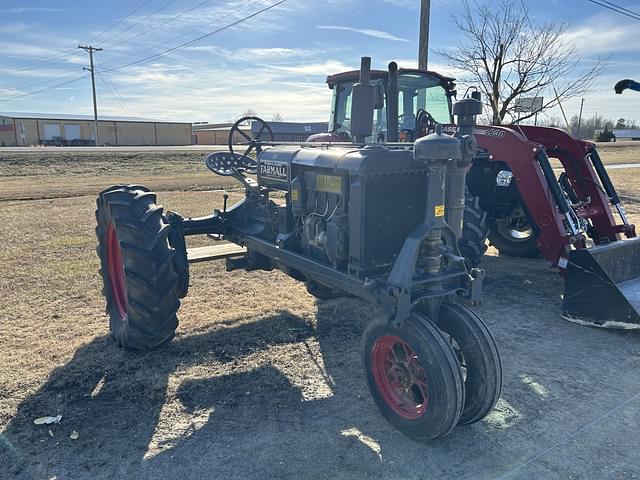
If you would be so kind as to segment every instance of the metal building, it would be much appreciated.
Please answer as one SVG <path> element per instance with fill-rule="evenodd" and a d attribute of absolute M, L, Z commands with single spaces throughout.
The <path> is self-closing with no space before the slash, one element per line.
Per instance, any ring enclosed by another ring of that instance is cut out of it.
<path fill-rule="evenodd" d="M 615 136 L 616 141 L 636 141 L 640 140 L 640 129 L 613 129 L 613 133 Z"/>
<path fill-rule="evenodd" d="M 95 138 L 93 117 L 89 115 L 42 114 L 7 112 L 0 112 L 0 146 L 26 146 L 39 145 L 78 146 L 95 145 Z M 162 146 L 177 145 L 190 145 L 192 141 L 191 123 L 169 122 L 131 117 L 117 117 L 100 115 L 98 123 L 100 145 L 131 146 L 158 145 Z"/>
<path fill-rule="evenodd" d="M 328 122 L 322 122 L 302 123 L 298 122 L 267 122 L 273 133 L 275 141 L 300 142 L 304 142 L 311 135 L 319 133 L 326 133 L 328 130 Z M 252 134 L 257 134 L 261 127 L 259 123 L 252 122 L 251 127 Z"/>
<path fill-rule="evenodd" d="M 274 141 L 303 142 L 312 134 L 327 132 L 328 126 L 327 122 L 289 122 L 271 121 L 267 123 L 274 133 Z M 232 123 L 211 124 L 203 123 L 197 123 L 193 125 L 193 131 L 195 143 L 206 145 L 226 145 L 228 141 L 228 136 Z M 254 136 L 260 130 L 260 124 L 256 122 L 252 122 L 241 127 L 241 130 L 248 135 Z M 238 142 L 243 140 L 237 135 Z"/>

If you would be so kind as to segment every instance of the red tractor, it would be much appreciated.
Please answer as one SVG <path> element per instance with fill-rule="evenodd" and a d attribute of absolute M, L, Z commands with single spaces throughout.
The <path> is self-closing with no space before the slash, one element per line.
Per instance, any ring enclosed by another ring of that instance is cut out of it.
<path fill-rule="evenodd" d="M 467 191 L 465 208 L 447 213 L 448 224 L 463 222 L 463 233 L 459 247 L 470 265 L 477 266 L 486 250 L 486 238 L 502 254 L 519 257 L 544 257 L 560 269 L 565 279 L 565 288 L 562 318 L 595 326 L 629 329 L 640 328 L 640 281 L 640 239 L 636 238 L 635 227 L 628 220 L 612 182 L 593 143 L 576 139 L 561 129 L 518 125 L 502 126 L 476 126 L 474 133 L 480 148 L 466 174 Z M 456 96 L 455 80 L 433 72 L 414 69 L 399 69 L 393 61 L 387 71 L 371 71 L 371 81 L 376 90 L 373 133 L 367 140 L 407 147 L 418 138 L 435 131 L 436 126 L 453 133 L 452 99 Z M 358 70 L 328 76 L 327 83 L 333 94 L 329 133 L 311 136 L 309 141 L 330 143 L 350 141 L 351 101 L 352 90 L 358 79 Z M 553 169 L 550 157 L 560 160 L 563 169 Z M 479 92 L 472 92 L 472 97 L 479 98 Z"/>

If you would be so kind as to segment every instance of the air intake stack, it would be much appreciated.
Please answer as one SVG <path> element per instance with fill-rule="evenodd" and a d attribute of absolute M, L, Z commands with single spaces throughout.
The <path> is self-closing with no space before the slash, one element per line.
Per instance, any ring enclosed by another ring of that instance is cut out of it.
<path fill-rule="evenodd" d="M 453 107 L 453 113 L 457 118 L 457 128 L 454 136 L 461 141 L 461 158 L 456 161 L 452 161 L 447 165 L 446 198 L 445 204 L 447 213 L 446 218 L 447 222 L 459 239 L 462 233 L 465 203 L 465 193 L 467 168 L 471 163 L 477 146 L 473 132 L 476 122 L 476 116 L 482 113 L 482 105 L 479 92 L 473 92 L 471 98 L 466 98 L 455 103 Z"/>

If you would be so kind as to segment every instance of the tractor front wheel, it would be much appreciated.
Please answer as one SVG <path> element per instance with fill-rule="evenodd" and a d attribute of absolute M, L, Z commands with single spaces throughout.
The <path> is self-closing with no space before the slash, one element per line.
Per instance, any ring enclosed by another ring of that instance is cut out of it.
<path fill-rule="evenodd" d="M 430 440 L 445 436 L 453 430 L 460 418 L 464 403 L 464 387 L 461 370 L 453 349 L 439 330 L 424 316 L 414 313 L 399 328 L 393 327 L 386 321 L 373 321 L 364 332 L 362 352 L 365 375 L 370 392 L 381 413 L 393 426 L 408 436 L 418 440 Z"/>
<path fill-rule="evenodd" d="M 502 385 L 502 365 L 496 343 L 488 328 L 478 315 L 468 308 L 458 304 L 446 302 L 442 304 L 436 324 L 447 335 L 461 365 L 463 372 L 465 388 L 465 403 L 459 424 L 471 424 L 481 420 L 493 409 L 500 396 Z"/>
<path fill-rule="evenodd" d="M 490 244 L 498 250 L 500 254 L 515 257 L 536 258 L 540 256 L 537 244 L 537 235 L 519 206 L 516 214 L 507 219 L 500 219 L 496 220 L 495 224 L 491 229 L 488 236 Z"/>
<path fill-rule="evenodd" d="M 180 274 L 178 252 L 171 246 L 168 238 L 171 228 L 166 219 L 161 206 L 156 205 L 156 196 L 144 186 L 113 186 L 99 194 L 96 213 L 98 246 L 97 251 L 101 264 L 100 272 L 103 280 L 103 293 L 106 299 L 106 311 L 109 317 L 111 333 L 120 347 L 133 350 L 146 350 L 160 345 L 173 338 L 178 322 L 176 314 L 180 305 L 180 297 L 184 281 Z"/>

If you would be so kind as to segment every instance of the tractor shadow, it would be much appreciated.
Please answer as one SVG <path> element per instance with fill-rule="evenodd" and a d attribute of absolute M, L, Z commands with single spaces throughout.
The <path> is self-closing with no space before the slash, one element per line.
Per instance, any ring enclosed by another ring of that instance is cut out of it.
<path fill-rule="evenodd" d="M 584 363 L 584 351 L 604 350 L 603 360 L 611 364 L 622 348 L 637 349 L 638 339 L 580 327 L 556 320 L 557 304 L 541 306 L 541 298 L 558 283 L 544 261 L 489 257 L 485 265 L 489 275 L 484 306 L 478 310 L 498 339 L 506 372 L 502 398 L 495 411 L 479 424 L 457 428 L 449 437 L 428 444 L 411 441 L 386 423 L 371 400 L 361 371 L 360 339 L 372 308 L 355 299 L 340 299 L 317 303 L 316 326 L 286 311 L 248 323 L 223 322 L 212 331 L 184 336 L 153 352 L 138 355 L 120 351 L 108 337 L 100 337 L 78 349 L 70 362 L 54 371 L 42 387 L 24 401 L 0 438 L 0 478 L 212 478 L 382 478 L 444 478 L 449 477 L 494 478 L 541 446 L 531 442 L 532 434 L 565 424 L 567 415 L 591 401 L 592 392 L 584 387 L 589 381 L 611 382 L 611 371 L 603 370 L 600 363 Z M 282 365 L 277 348 L 300 345 L 300 363 L 312 356 L 319 370 L 312 374 L 296 371 L 296 357 Z M 34 417 L 63 414 L 62 423 L 48 427 L 33 425 Z M 188 369 L 221 364 L 220 373 L 184 374 Z M 74 430 L 80 433 L 77 441 L 68 438 Z M 514 296 L 526 308 L 514 308 Z M 313 395 L 320 380 L 323 394 Z M 268 362 L 262 354 L 271 349 Z M 565 339 L 572 338 L 571 349 Z"/>
<path fill-rule="evenodd" d="M 109 337 L 99 337 L 78 349 L 68 363 L 54 370 L 44 385 L 22 403 L 7 428 L 0 435 L 0 478 L 48 478 L 54 475 L 64 478 L 86 475 L 97 467 L 105 472 L 104 478 L 135 478 L 156 427 L 166 398 L 169 377 L 179 369 L 202 363 L 219 362 L 225 365 L 233 364 L 238 357 L 279 345 L 298 342 L 313 334 L 313 329 L 300 318 L 284 312 L 278 315 L 247 324 L 184 337 L 148 353 L 132 353 L 119 350 Z M 38 417 L 59 414 L 64 417 L 59 425 L 35 426 L 32 421 Z M 80 436 L 75 442 L 69 438 L 74 429 Z"/>
<path fill-rule="evenodd" d="M 317 333 L 305 319 L 285 312 L 247 324 L 224 326 L 214 331 L 182 337 L 152 352 L 139 354 L 120 351 L 108 337 L 99 337 L 78 349 L 68 363 L 54 370 L 44 385 L 21 404 L 8 426 L 0 435 L 0 478 L 130 478 L 201 477 L 222 466 L 227 478 L 236 478 L 239 472 L 263 478 L 266 471 L 271 468 L 274 476 L 291 475 L 291 459 L 299 459 L 298 467 L 313 460 L 313 445 L 304 444 L 298 436 L 308 436 L 308 428 L 320 429 L 322 443 L 329 434 L 331 449 L 349 450 L 359 458 L 367 455 L 378 458 L 371 449 L 334 430 L 335 412 L 327 413 L 323 400 L 307 403 L 299 387 L 277 368 L 268 363 L 234 369 L 243 360 L 272 348 L 305 342 Z M 165 412 L 172 377 L 191 366 L 222 364 L 223 375 L 181 380 L 175 390 L 180 411 Z M 203 420 L 199 425 L 165 424 L 166 438 L 157 439 L 162 417 L 190 417 L 205 411 Z M 58 425 L 33 425 L 36 417 L 58 414 L 64 417 Z M 252 460 L 258 450 L 265 463 Z M 317 465 L 326 464 L 326 457 L 317 456 Z M 157 448 L 150 456 L 149 447 L 153 441 Z M 76 441 L 69 438 L 74 431 L 80 433 Z M 251 443 L 252 429 L 256 429 L 255 444 Z"/>

